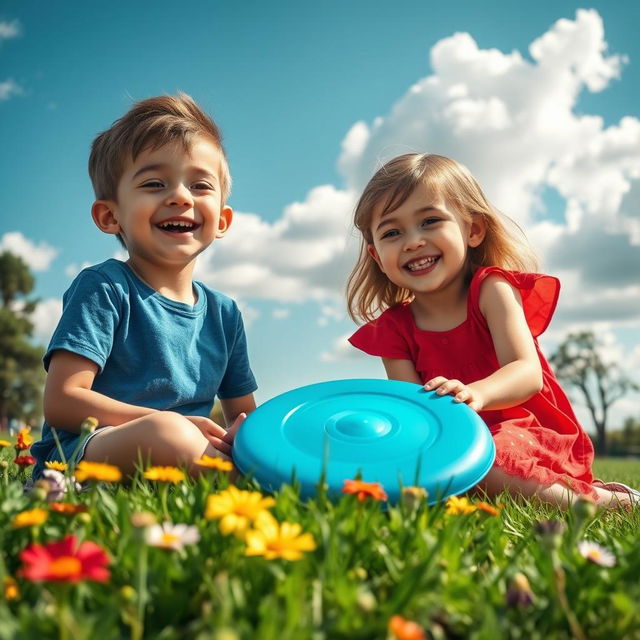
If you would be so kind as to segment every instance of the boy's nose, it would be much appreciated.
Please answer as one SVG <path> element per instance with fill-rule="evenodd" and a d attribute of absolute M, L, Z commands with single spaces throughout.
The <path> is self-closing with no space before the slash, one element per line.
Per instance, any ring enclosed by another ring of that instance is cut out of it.
<path fill-rule="evenodd" d="M 182 206 L 189 205 L 193 203 L 193 197 L 191 191 L 184 185 L 180 184 L 174 188 L 168 196 L 167 200 L 167 204 L 174 206 Z"/>

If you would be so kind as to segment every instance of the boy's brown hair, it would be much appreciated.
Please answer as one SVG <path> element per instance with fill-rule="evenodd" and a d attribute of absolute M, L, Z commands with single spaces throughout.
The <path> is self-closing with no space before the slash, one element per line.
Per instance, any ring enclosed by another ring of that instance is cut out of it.
<path fill-rule="evenodd" d="M 97 200 L 116 200 L 118 183 L 124 171 L 127 161 L 134 161 L 141 152 L 147 149 L 156 149 L 170 143 L 179 141 L 187 152 L 190 148 L 193 137 L 199 135 L 209 138 L 220 149 L 222 157 L 219 180 L 220 179 L 223 205 L 227 201 L 231 188 L 231 179 L 220 132 L 213 120 L 201 109 L 189 95 L 181 92 L 176 96 L 165 95 L 151 98 L 138 102 L 122 117 L 114 122 L 111 127 L 97 136 L 93 141 L 89 161 L 89 173 Z"/>

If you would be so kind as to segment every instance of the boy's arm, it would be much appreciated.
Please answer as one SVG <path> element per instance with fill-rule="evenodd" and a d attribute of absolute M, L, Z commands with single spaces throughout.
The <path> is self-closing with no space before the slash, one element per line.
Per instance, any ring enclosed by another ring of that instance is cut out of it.
<path fill-rule="evenodd" d="M 225 419 L 226 424 L 229 425 L 227 433 L 222 439 L 225 442 L 230 445 L 232 444 L 237 431 L 248 414 L 256 408 L 256 405 L 253 393 L 234 398 L 220 399 L 221 406 Z"/>
<path fill-rule="evenodd" d="M 99 368 L 97 364 L 84 357 L 65 350 L 57 350 L 52 355 L 49 366 L 44 395 L 44 413 L 46 421 L 53 427 L 64 429 L 79 434 L 82 421 L 91 416 L 97 419 L 99 426 L 116 425 L 156 412 L 156 410 L 120 402 L 90 389 Z"/>

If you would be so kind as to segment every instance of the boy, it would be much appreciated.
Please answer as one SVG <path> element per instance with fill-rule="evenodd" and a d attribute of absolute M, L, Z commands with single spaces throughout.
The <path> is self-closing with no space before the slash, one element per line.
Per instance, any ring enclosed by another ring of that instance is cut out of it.
<path fill-rule="evenodd" d="M 111 259 L 82 271 L 64 295 L 63 313 L 43 360 L 48 373 L 44 397 L 45 422 L 42 439 L 31 448 L 37 463 L 33 474 L 36 479 L 42 472 L 45 461 L 61 459 L 50 427 L 55 427 L 67 460 L 77 447 L 81 422 L 90 415 L 98 419 L 98 426 L 74 458 L 111 463 L 130 476 L 140 458 L 154 465 L 185 465 L 195 476 L 194 460 L 204 455 L 229 455 L 233 436 L 247 413 L 254 409 L 256 384 L 248 362 L 246 340 L 241 315 L 234 301 L 192 279 L 196 257 L 230 228 L 233 212 L 226 203 L 231 181 L 219 131 L 213 121 L 185 94 L 147 99 L 139 103 L 94 140 L 88 168 L 97 198 L 90 213 L 101 232 L 116 235 L 130 256 L 126 262 Z M 208 418 L 215 395 L 219 395 L 227 424 L 233 424 L 228 432 Z"/>

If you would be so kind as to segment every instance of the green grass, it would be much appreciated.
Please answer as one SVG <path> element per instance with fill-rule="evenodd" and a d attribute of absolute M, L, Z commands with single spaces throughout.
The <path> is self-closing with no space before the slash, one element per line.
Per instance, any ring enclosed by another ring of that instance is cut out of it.
<path fill-rule="evenodd" d="M 375 501 L 358 502 L 352 495 L 331 503 L 322 492 L 316 499 L 301 503 L 293 487 L 282 488 L 271 511 L 277 520 L 298 523 L 315 538 L 316 549 L 296 561 L 245 556 L 246 544 L 236 536 L 222 535 L 217 521 L 204 519 L 207 497 L 225 489 L 229 479 L 214 472 L 196 482 L 186 481 L 163 490 L 140 477 L 129 487 L 103 485 L 67 499 L 89 506 L 86 514 L 71 516 L 51 512 L 40 527 L 12 528 L 15 515 L 38 506 L 50 511 L 42 495 L 24 493 L 11 461 L 0 479 L 0 580 L 13 576 L 21 596 L 8 601 L 0 596 L 0 638 L 109 638 L 314 640 L 387 639 L 389 618 L 397 614 L 420 624 L 428 638 L 626 639 L 640 638 L 640 544 L 640 509 L 583 515 L 579 510 L 564 513 L 543 504 L 515 502 L 505 495 L 496 502 L 504 504 L 497 517 L 479 510 L 466 515 L 448 515 L 443 505 L 391 506 L 385 509 Z M 107 583 L 81 582 L 75 585 L 30 582 L 20 576 L 20 552 L 31 544 L 59 540 L 69 533 L 102 546 L 112 559 Z M 170 521 L 196 525 L 201 541 L 178 552 L 148 546 L 131 520 L 132 514 L 145 511 L 164 521 L 165 503 Z M 595 465 L 598 476 L 640 486 L 640 463 L 605 459 Z M 576 543 L 585 538 L 599 543 L 615 554 L 616 565 L 604 568 L 581 557 Z M 521 603 L 510 602 L 507 595 L 517 573 L 526 575 L 532 594 L 520 591 Z M 559 536 L 537 534 L 536 522 L 560 519 L 567 527 Z M 7 462 L 13 460 L 14 450 L 6 447 L 0 454 Z M 253 490 L 257 487 L 243 479 L 238 485 Z"/>

